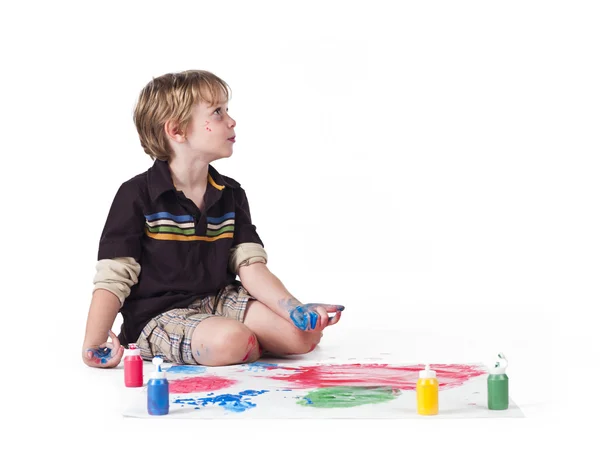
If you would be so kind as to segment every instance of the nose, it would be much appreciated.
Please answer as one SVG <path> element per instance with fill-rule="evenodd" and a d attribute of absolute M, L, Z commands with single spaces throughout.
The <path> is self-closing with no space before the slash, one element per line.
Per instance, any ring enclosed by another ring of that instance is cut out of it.
<path fill-rule="evenodd" d="M 232 128 L 236 126 L 236 122 L 231 115 L 230 116 L 228 111 L 227 114 L 227 119 L 228 127 Z"/>

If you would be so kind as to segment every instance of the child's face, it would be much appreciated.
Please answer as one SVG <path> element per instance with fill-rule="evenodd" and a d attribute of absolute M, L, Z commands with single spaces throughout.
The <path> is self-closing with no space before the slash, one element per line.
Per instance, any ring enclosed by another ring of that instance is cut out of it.
<path fill-rule="evenodd" d="M 191 150 L 196 154 L 200 154 L 210 161 L 231 156 L 235 139 L 231 139 L 235 136 L 234 128 L 236 124 L 235 120 L 228 114 L 228 106 L 227 102 L 223 102 L 211 107 L 206 103 L 202 102 L 193 108 L 192 113 L 192 117 L 188 125 L 185 133 L 187 141 Z"/>

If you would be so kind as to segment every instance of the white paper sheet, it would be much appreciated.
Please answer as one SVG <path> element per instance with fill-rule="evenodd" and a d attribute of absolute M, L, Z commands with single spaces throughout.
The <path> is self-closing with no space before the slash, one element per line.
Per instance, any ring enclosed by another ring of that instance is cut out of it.
<path fill-rule="evenodd" d="M 492 411 L 487 408 L 487 370 L 482 364 L 432 364 L 440 384 L 439 397 L 439 414 L 435 416 L 421 416 L 417 414 L 416 387 L 418 372 L 424 366 L 381 362 L 339 362 L 321 363 L 304 361 L 262 360 L 257 363 L 223 367 L 181 366 L 166 366 L 170 389 L 170 410 L 167 416 L 152 416 L 147 413 L 147 387 L 129 390 L 130 403 L 123 413 L 127 417 L 172 419 L 247 418 L 275 419 L 308 418 L 312 419 L 331 418 L 414 418 L 433 419 L 454 418 L 525 417 L 519 407 L 511 399 L 508 410 Z"/>

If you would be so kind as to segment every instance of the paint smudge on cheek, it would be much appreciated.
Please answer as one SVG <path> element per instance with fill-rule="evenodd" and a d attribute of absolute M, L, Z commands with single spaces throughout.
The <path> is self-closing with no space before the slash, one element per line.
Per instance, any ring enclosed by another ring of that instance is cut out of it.
<path fill-rule="evenodd" d="M 231 379 L 209 375 L 207 376 L 197 377 L 193 377 L 169 381 L 169 393 L 180 393 L 207 392 L 214 391 L 230 387 L 237 383 L 237 381 Z"/>
<path fill-rule="evenodd" d="M 273 379 L 287 381 L 295 388 L 316 388 L 338 386 L 378 387 L 385 386 L 403 390 L 415 390 L 419 372 L 424 366 L 412 366 L 390 367 L 386 364 L 345 364 L 343 365 L 330 365 L 308 366 L 293 368 L 279 367 L 290 371 L 290 374 L 274 375 L 268 377 Z M 484 369 L 468 365 L 454 364 L 456 365 L 431 365 L 432 370 L 436 370 L 440 389 L 459 386 L 474 377 L 486 374 Z"/>
<path fill-rule="evenodd" d="M 300 405 L 321 408 L 346 408 L 369 404 L 383 403 L 394 399 L 401 394 L 400 390 L 388 387 L 375 387 L 373 388 L 365 387 L 339 386 L 337 387 L 323 388 L 315 390 L 309 393 L 296 403 Z"/>
<path fill-rule="evenodd" d="M 207 126 L 211 123 L 209 121 L 205 121 L 205 129 L 210 132 L 211 131 L 213 130 Z"/>
<path fill-rule="evenodd" d="M 256 404 L 251 402 L 247 397 L 257 396 L 269 391 L 267 390 L 246 390 L 236 394 L 225 394 L 212 397 L 213 396 L 207 397 L 183 398 L 174 400 L 174 404 L 193 406 L 197 409 L 211 405 L 217 405 L 222 407 L 228 411 L 240 413 L 252 408 L 256 407 Z"/>

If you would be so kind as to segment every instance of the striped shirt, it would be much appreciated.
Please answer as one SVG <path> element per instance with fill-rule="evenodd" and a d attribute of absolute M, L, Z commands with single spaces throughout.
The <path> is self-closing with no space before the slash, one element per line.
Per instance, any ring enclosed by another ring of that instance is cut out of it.
<path fill-rule="evenodd" d="M 141 266 L 138 283 L 133 286 L 120 311 L 123 317 L 123 323 L 119 337 L 123 343 L 135 342 L 146 323 L 155 316 L 170 309 L 186 307 L 199 297 L 215 293 L 235 280 L 236 276 L 228 265 L 231 249 L 243 243 L 263 244 L 251 220 L 249 205 L 245 192 L 235 180 L 221 175 L 210 164 L 203 211 L 174 186 L 167 162 L 156 160 L 149 170 L 132 178 L 121 185 L 114 198 L 99 243 L 98 260 L 126 257 L 133 257 Z"/>

